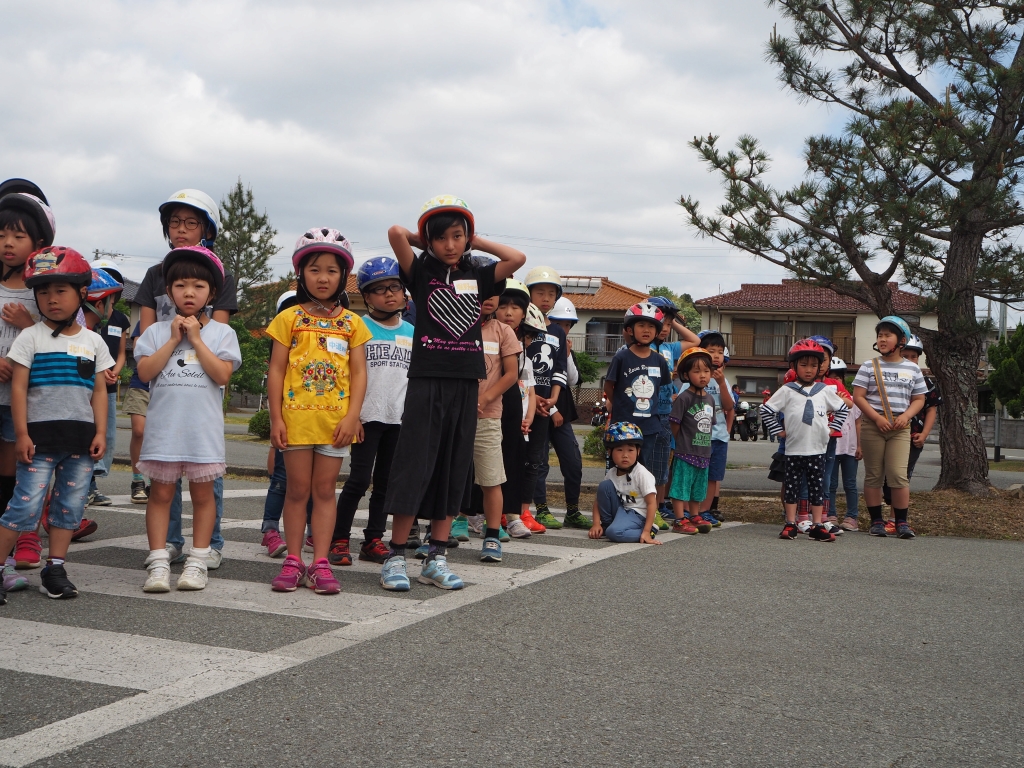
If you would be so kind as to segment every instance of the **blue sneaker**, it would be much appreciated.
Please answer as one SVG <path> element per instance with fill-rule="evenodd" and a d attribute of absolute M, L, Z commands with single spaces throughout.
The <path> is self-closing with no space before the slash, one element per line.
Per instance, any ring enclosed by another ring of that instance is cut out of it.
<path fill-rule="evenodd" d="M 714 527 L 721 527 L 721 521 L 716 518 L 710 511 L 703 513 L 699 516 Z"/>
<path fill-rule="evenodd" d="M 502 549 L 500 541 L 495 538 L 485 538 L 482 545 L 480 560 L 484 562 L 501 562 L 502 558 Z"/>
<path fill-rule="evenodd" d="M 510 541 L 511 537 L 502 525 L 499 528 L 499 540 L 502 544 Z"/>
<path fill-rule="evenodd" d="M 432 584 L 440 588 L 448 590 L 455 590 L 463 588 L 464 584 L 461 578 L 449 570 L 446 556 L 437 556 L 425 563 L 418 578 L 419 582 L 425 584 Z"/>
<path fill-rule="evenodd" d="M 395 556 L 388 559 L 384 564 L 381 572 L 380 583 L 384 589 L 392 591 L 408 591 L 412 588 L 407 574 L 405 557 Z"/>
<path fill-rule="evenodd" d="M 463 542 L 470 540 L 469 533 L 469 527 L 468 518 L 463 515 L 458 515 L 453 521 L 451 527 L 450 537 L 454 538 L 458 541 Z"/>
<path fill-rule="evenodd" d="M 425 560 L 429 552 L 429 543 L 424 543 L 417 547 L 414 553 L 414 558 L 421 560 Z"/>
<path fill-rule="evenodd" d="M 665 521 L 671 524 L 677 520 L 673 509 L 671 503 L 664 503 L 659 509 L 659 511 Z"/>

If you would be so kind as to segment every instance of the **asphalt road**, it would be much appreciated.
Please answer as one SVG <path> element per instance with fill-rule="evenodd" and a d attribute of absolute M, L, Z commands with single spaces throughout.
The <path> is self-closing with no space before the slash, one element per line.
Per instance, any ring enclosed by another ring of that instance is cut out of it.
<path fill-rule="evenodd" d="M 83 592 L 76 601 L 49 601 L 36 592 L 15 593 L 0 612 L 5 647 L 0 664 L 0 765 L 90 766 L 437 765 L 552 766 L 1020 766 L 1024 761 L 1022 546 L 1017 543 L 920 537 L 910 542 L 849 533 L 833 544 L 780 541 L 774 528 L 741 524 L 696 537 L 663 536 L 664 546 L 610 545 L 569 532 L 508 544 L 505 563 L 485 567 L 476 560 L 477 539 L 451 556 L 471 584 L 456 594 L 417 584 L 406 597 L 386 594 L 375 585 L 376 566 L 339 569 L 343 595 L 273 594 L 267 584 L 279 565 L 258 553 L 261 484 L 228 481 L 228 556 L 205 592 L 143 595 L 144 517 L 121 496 L 117 508 L 93 510 L 101 530 L 72 549 L 67 570 Z M 123 491 L 124 473 L 117 472 L 101 486 L 108 494 Z"/>

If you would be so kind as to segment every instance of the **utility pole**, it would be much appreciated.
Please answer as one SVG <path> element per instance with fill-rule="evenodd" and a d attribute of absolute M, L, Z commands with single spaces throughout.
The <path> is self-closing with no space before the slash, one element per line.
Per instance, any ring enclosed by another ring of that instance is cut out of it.
<path fill-rule="evenodd" d="M 994 462 L 1001 462 L 1001 422 L 1003 406 L 997 398 L 995 402 L 994 427 Z M 1006 335 L 1007 317 L 1007 304 L 1004 302 L 1000 303 L 999 312 L 999 332 L 998 341 L 1002 342 Z"/>

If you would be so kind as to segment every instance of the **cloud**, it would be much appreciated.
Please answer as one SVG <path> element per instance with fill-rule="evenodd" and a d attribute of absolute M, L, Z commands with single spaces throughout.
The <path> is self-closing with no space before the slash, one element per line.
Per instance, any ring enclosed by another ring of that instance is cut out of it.
<path fill-rule="evenodd" d="M 471 202 L 483 233 L 612 245 L 595 247 L 515 239 L 533 263 L 544 262 L 568 272 L 603 274 L 637 287 L 662 283 L 698 296 L 736 287 L 741 279 L 778 279 L 780 270 L 693 239 L 674 200 L 686 192 L 713 206 L 722 193 L 685 144 L 695 134 L 719 133 L 730 143 L 743 132 L 759 135 L 773 155 L 780 181 L 800 175 L 802 137 L 831 127 L 837 116 L 784 94 L 762 52 L 776 14 L 749 0 L 646 2 L 539 0 L 482 3 L 386 0 L 378 2 L 99 2 L 29 4 L 4 10 L 8 39 L 19 41 L 25 53 L 7 60 L 7 81 L 18 84 L 0 129 L 1 172 L 38 181 L 55 205 L 59 240 L 87 252 L 97 247 L 132 254 L 125 271 L 136 277 L 164 254 L 155 208 L 177 188 L 200 187 L 219 199 L 240 176 L 279 231 L 278 273 L 286 271 L 291 243 L 313 225 L 337 226 L 356 242 L 357 257 L 384 252 L 386 228 L 397 221 L 412 226 L 422 201 L 439 192 L 455 192 Z"/>

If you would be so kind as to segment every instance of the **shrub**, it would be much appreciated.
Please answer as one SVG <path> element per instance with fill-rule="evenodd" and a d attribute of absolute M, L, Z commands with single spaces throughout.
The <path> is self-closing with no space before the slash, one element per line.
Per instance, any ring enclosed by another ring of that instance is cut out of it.
<path fill-rule="evenodd" d="M 604 444 L 604 426 L 597 426 L 589 433 L 585 439 L 584 446 L 584 454 L 590 456 L 597 458 L 604 458 L 606 454 L 606 450 Z"/>
<path fill-rule="evenodd" d="M 271 425 L 269 411 L 265 409 L 256 412 L 251 418 L 248 425 L 248 433 L 256 436 L 262 439 L 267 439 L 270 437 Z"/>

